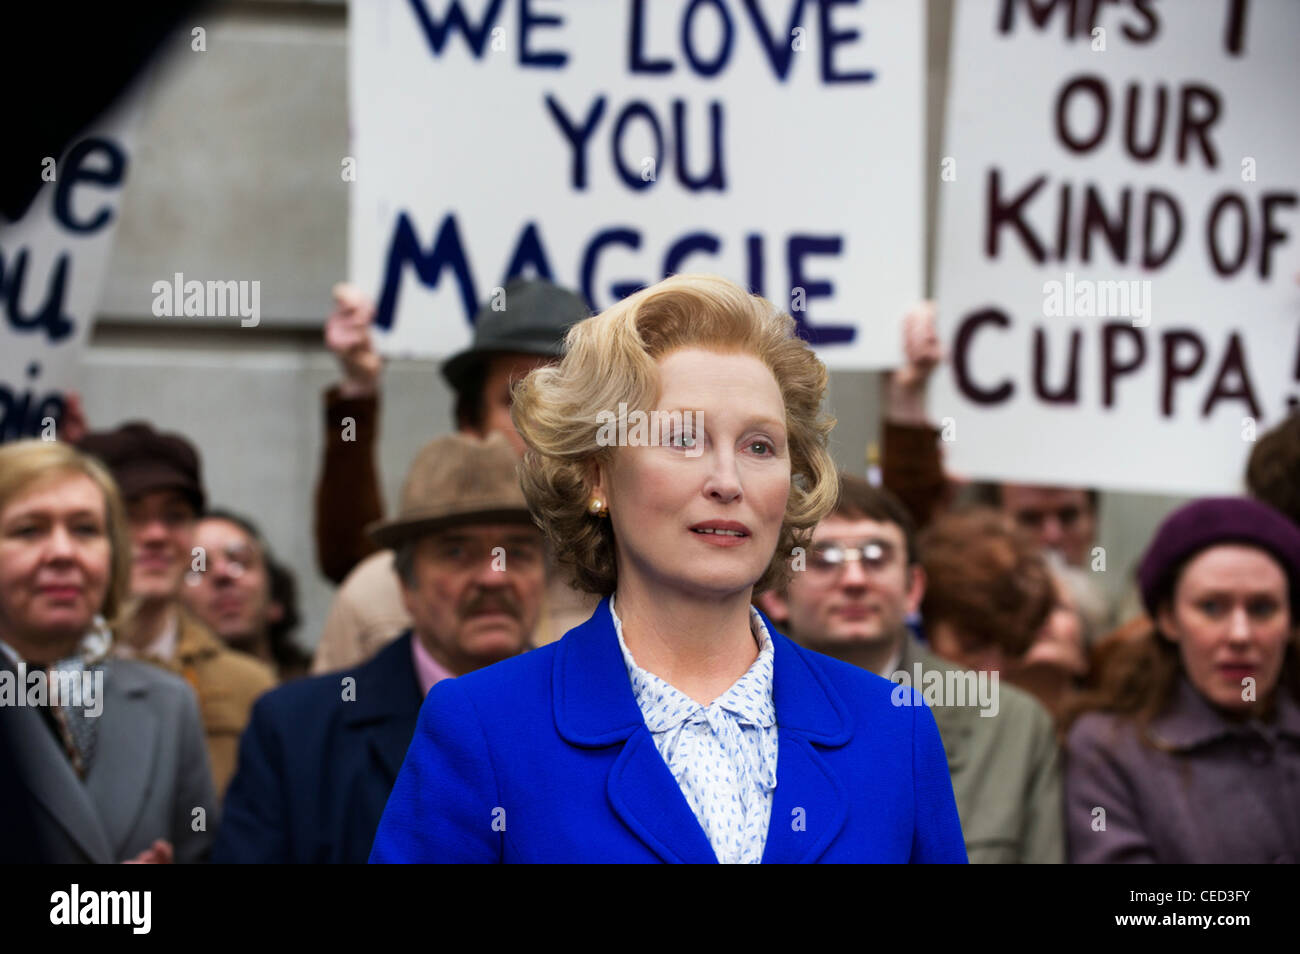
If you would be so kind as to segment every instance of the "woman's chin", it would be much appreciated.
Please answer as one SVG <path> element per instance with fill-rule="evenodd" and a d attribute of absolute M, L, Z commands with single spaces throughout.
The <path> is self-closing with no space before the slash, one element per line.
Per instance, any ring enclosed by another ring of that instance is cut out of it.
<path fill-rule="evenodd" d="M 748 568 L 719 566 L 699 569 L 688 574 L 684 574 L 679 571 L 669 578 L 671 588 L 692 596 L 716 601 L 743 594 L 747 600 L 761 575 Z"/>

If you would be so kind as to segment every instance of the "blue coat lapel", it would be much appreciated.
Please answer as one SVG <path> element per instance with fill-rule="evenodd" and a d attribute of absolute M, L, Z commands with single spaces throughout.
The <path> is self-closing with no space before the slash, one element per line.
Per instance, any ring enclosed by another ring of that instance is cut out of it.
<path fill-rule="evenodd" d="M 807 653 L 777 631 L 770 620 L 763 618 L 774 643 L 774 696 L 779 736 L 777 783 L 763 858 L 764 863 L 805 863 L 817 860 L 838 835 L 846 819 L 849 801 L 846 789 L 819 749 L 841 747 L 852 738 L 853 725 L 848 709 L 835 690 L 810 663 Z"/>
<path fill-rule="evenodd" d="M 651 732 L 643 725 L 626 742 L 609 776 L 608 794 L 615 811 L 626 825 L 665 862 L 717 864 L 717 858 L 694 813 L 655 745 Z"/>
<path fill-rule="evenodd" d="M 605 598 L 588 621 L 573 630 L 558 644 L 553 672 L 554 711 L 558 732 L 570 744 L 587 749 L 623 745 L 607 780 L 610 803 L 624 824 L 661 859 L 672 862 L 715 863 L 717 858 L 678 785 L 657 750 L 635 701 Z M 834 690 L 805 659 L 804 652 L 779 633 L 764 616 L 774 643 L 774 695 L 779 737 L 778 779 L 763 861 L 768 862 L 815 861 L 840 832 L 847 815 L 848 793 L 817 748 L 842 746 L 851 739 L 853 728 L 847 708 Z"/>

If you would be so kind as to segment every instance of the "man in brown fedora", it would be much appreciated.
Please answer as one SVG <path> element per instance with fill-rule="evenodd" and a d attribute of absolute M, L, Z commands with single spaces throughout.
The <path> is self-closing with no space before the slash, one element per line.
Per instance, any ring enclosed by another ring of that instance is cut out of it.
<path fill-rule="evenodd" d="M 326 344 L 338 357 L 344 377 L 325 393 L 324 457 L 315 499 L 318 562 L 326 577 L 340 584 L 316 649 L 311 671 L 321 673 L 357 666 L 411 624 L 395 585 L 392 550 L 382 547 L 362 529 L 383 514 L 375 460 L 380 382 L 383 365 L 369 330 L 376 307 L 353 286 L 341 285 L 335 288 L 336 307 L 325 323 Z M 510 419 L 511 385 L 534 369 L 559 358 L 567 329 L 590 314 L 585 301 L 577 294 L 542 279 L 515 279 L 484 305 L 475 316 L 473 343 L 442 365 L 442 375 L 455 394 L 455 426 L 460 432 L 480 436 L 501 432 L 520 456 L 524 446 Z M 570 588 L 560 574 L 552 574 L 532 642 L 538 646 L 555 640 L 591 615 L 596 599 Z M 341 439 L 347 421 L 349 440 Z"/>
<path fill-rule="evenodd" d="M 523 652 L 538 619 L 546 578 L 546 555 L 541 532 L 533 525 L 516 475 L 517 459 L 505 437 L 456 434 L 432 441 L 417 456 L 406 478 L 398 517 L 368 527 L 374 541 L 395 551 L 394 564 L 412 626 L 365 664 L 351 670 L 290 682 L 259 699 L 240 745 L 238 770 L 228 792 L 213 857 L 214 862 L 281 863 L 364 863 L 414 730 L 422 701 L 432 685 Z"/>

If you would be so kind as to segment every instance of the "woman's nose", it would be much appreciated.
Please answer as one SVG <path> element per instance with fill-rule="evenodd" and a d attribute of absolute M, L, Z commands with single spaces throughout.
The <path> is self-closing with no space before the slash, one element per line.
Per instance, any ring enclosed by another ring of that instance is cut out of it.
<path fill-rule="evenodd" d="M 61 526 L 55 526 L 49 537 L 47 552 L 51 558 L 64 559 L 72 557 L 76 551 L 74 540 L 66 528 Z"/>
<path fill-rule="evenodd" d="M 1250 621 L 1246 606 L 1237 606 L 1232 610 L 1229 621 L 1229 637 L 1231 641 L 1238 642 L 1247 641 L 1250 636 Z"/>
<path fill-rule="evenodd" d="M 710 471 L 705 490 L 711 497 L 727 502 L 740 496 L 742 492 L 734 452 L 727 450 L 719 450 L 710 455 Z"/>

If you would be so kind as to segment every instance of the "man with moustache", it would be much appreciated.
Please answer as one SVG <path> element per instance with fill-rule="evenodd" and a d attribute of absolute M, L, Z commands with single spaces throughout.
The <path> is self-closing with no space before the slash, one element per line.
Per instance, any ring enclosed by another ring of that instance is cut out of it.
<path fill-rule="evenodd" d="M 399 516 L 368 528 L 376 544 L 394 550 L 394 567 L 412 626 L 359 668 L 290 682 L 260 699 L 240 746 L 238 771 L 227 795 L 212 861 L 234 863 L 364 863 L 414 730 L 424 697 L 434 684 L 524 652 L 537 622 L 546 581 L 546 554 L 541 533 L 531 520 L 516 473 L 517 459 L 505 437 L 456 434 L 432 441 L 417 456 L 406 478 Z"/>
<path fill-rule="evenodd" d="M 842 472 L 837 509 L 816 527 L 801 570 L 798 561 L 785 589 L 764 593 L 755 601 L 780 628 L 799 644 L 890 678 L 903 671 L 914 686 L 917 663 L 923 674 L 960 669 L 923 648 L 909 628 L 906 620 L 920 608 L 927 580 L 918 560 L 913 523 L 905 508 L 891 493 Z M 1059 757 L 1050 716 L 1030 695 L 1000 681 L 994 704 L 983 710 L 970 699 L 964 706 L 949 698 L 932 708 L 944 746 L 970 863 L 1058 863 L 1064 861 L 1063 803 Z"/>
<path fill-rule="evenodd" d="M 193 446 L 180 435 L 159 433 L 144 422 L 131 422 L 111 431 L 87 433 L 78 443 L 79 448 L 104 461 L 124 497 L 133 544 L 131 587 L 132 608 L 125 624 L 114 633 L 114 655 L 153 663 L 183 677 L 197 693 L 216 793 L 220 797 L 234 772 L 239 736 L 247 724 L 254 700 L 277 682 L 270 669 L 248 655 L 231 649 L 185 608 L 181 600 L 185 577 L 192 565 L 196 521 L 206 503 L 198 455 Z"/>
<path fill-rule="evenodd" d="M 316 493 L 316 533 L 318 561 L 326 577 L 340 584 L 316 649 L 312 671 L 321 674 L 362 664 L 410 624 L 394 580 L 392 550 L 378 547 L 364 532 L 365 525 L 383 514 L 375 459 L 383 363 L 370 332 L 376 308 L 355 286 L 342 285 L 335 288 L 336 308 L 326 321 L 325 342 L 339 360 L 343 380 L 326 391 L 322 470 Z M 511 421 L 512 385 L 533 370 L 559 358 L 567 329 L 590 314 L 581 296 L 541 279 L 514 279 L 482 305 L 475 317 L 473 344 L 441 365 L 442 376 L 455 393 L 455 427 L 459 432 L 483 437 L 500 432 L 520 457 L 525 449 Z M 555 640 L 590 616 L 597 601 L 569 586 L 560 573 L 552 573 L 532 644 L 541 645 Z"/>

